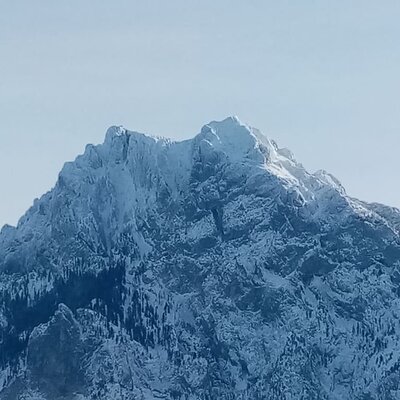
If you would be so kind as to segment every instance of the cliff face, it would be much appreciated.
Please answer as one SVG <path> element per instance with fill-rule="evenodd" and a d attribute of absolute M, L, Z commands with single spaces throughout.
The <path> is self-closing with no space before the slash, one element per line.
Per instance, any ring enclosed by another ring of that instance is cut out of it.
<path fill-rule="evenodd" d="M 348 197 L 339 182 L 326 172 L 308 173 L 287 151 L 235 118 L 207 124 L 195 138 L 181 142 L 147 136 L 115 127 L 109 129 L 103 145 L 87 147 L 84 154 L 64 166 L 54 189 L 35 202 L 16 227 L 4 227 L 0 235 L 0 394 L 2 399 L 79 400 L 114 399 L 399 399 L 400 336 L 399 315 L 400 254 L 399 211 L 379 204 L 368 204 Z"/>

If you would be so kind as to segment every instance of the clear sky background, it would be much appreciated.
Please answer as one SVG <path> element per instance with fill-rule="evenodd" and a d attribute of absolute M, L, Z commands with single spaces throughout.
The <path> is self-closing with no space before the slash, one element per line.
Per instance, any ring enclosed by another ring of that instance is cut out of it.
<path fill-rule="evenodd" d="M 67 0 L 0 0 L 0 226 L 5 223 L 15 224 L 34 199 L 52 187 L 64 162 L 72 159 L 84 149 L 85 144 L 102 142 L 107 126 L 118 124 L 134 130 L 178 138 L 194 136 L 206 122 L 235 114 L 242 120 L 260 129 L 282 146 L 289 147 L 309 170 L 326 169 L 341 180 L 349 194 L 363 199 L 400 206 L 399 166 L 400 130 L 400 1 L 338 0 L 333 1 L 203 0 Z"/>

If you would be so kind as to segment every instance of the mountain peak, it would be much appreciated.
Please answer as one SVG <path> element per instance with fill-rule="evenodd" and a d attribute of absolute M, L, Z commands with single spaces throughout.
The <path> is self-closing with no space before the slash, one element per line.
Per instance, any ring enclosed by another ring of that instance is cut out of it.
<path fill-rule="evenodd" d="M 400 218 L 398 210 L 349 199 L 338 181 L 324 170 L 310 175 L 287 149 L 281 149 L 256 129 L 242 123 L 236 116 L 209 123 L 192 139 L 179 142 L 161 139 L 113 126 L 107 131 L 104 145 L 88 145 L 84 154 L 65 166 L 54 189 L 35 202 L 15 228 L 5 226 L 0 233 L 0 398 L 6 400 L 21 398 L 50 400 L 107 398 L 222 399 L 298 398 L 335 400 L 400 398 L 398 370 L 400 347 L 399 289 L 400 279 Z M 385 397 L 380 394 L 397 386 L 399 390 Z M 348 354 L 358 355 L 350 360 Z"/>
<path fill-rule="evenodd" d="M 201 128 L 201 133 L 194 139 L 199 141 L 204 140 L 215 150 L 225 153 L 228 158 L 232 161 L 244 161 L 250 159 L 259 163 L 263 163 L 270 158 L 271 153 L 275 151 L 273 146 L 266 136 L 256 129 L 242 123 L 237 116 L 232 116 L 220 121 L 212 121 Z"/>
<path fill-rule="evenodd" d="M 201 130 L 201 132 L 205 131 L 206 132 L 211 129 L 220 131 L 224 131 L 234 133 L 235 131 L 238 127 L 247 128 L 248 132 L 250 132 L 250 131 L 249 127 L 241 122 L 237 116 L 230 116 L 222 120 L 214 120 L 203 126 Z"/>
<path fill-rule="evenodd" d="M 120 126 L 112 126 L 107 129 L 105 137 L 105 142 L 111 142 L 115 137 L 119 137 L 124 135 L 128 132 L 127 131 L 124 127 Z"/>
<path fill-rule="evenodd" d="M 242 126 L 244 125 L 239 118 L 235 115 L 231 116 L 229 116 L 222 120 L 215 120 L 210 122 L 209 125 L 229 126 Z"/>

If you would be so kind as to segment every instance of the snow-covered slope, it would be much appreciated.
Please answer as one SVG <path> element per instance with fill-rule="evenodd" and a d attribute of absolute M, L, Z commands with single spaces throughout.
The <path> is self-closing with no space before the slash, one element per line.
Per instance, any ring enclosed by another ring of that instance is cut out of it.
<path fill-rule="evenodd" d="M 289 150 L 280 148 L 260 132 L 232 117 L 208 124 L 191 140 L 178 142 L 111 127 L 102 145 L 88 145 L 83 155 L 65 165 L 54 188 L 35 203 L 15 227 L 5 226 L 0 233 L 0 398 L 7 399 L 246 399 L 399 399 L 400 330 L 400 261 L 399 211 L 385 206 L 365 203 L 348 197 L 340 183 L 324 170 L 311 175 L 294 158 Z"/>

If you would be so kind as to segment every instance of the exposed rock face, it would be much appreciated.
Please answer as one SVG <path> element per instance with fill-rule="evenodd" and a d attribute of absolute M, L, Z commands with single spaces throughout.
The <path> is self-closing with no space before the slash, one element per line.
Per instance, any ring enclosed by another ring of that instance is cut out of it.
<path fill-rule="evenodd" d="M 87 146 L 85 153 L 64 167 L 54 189 L 35 202 L 15 228 L 6 226 L 0 233 L 0 397 L 5 399 L 76 400 L 114 399 L 330 399 L 398 399 L 400 395 L 400 315 L 400 211 L 382 205 L 365 203 L 348 197 L 339 182 L 325 171 L 309 174 L 287 149 L 281 149 L 258 131 L 240 123 L 235 117 L 206 125 L 194 139 L 180 142 L 146 136 L 115 127 L 108 130 L 104 145 Z"/>
<path fill-rule="evenodd" d="M 80 326 L 69 309 L 65 305 L 60 304 L 53 318 L 46 324 L 40 325 L 33 330 L 28 341 L 27 356 L 27 368 L 30 380 L 34 383 L 37 388 L 44 388 L 46 392 L 53 393 L 53 397 L 63 396 L 71 391 L 81 389 L 83 382 L 83 348 L 81 337 Z"/>

